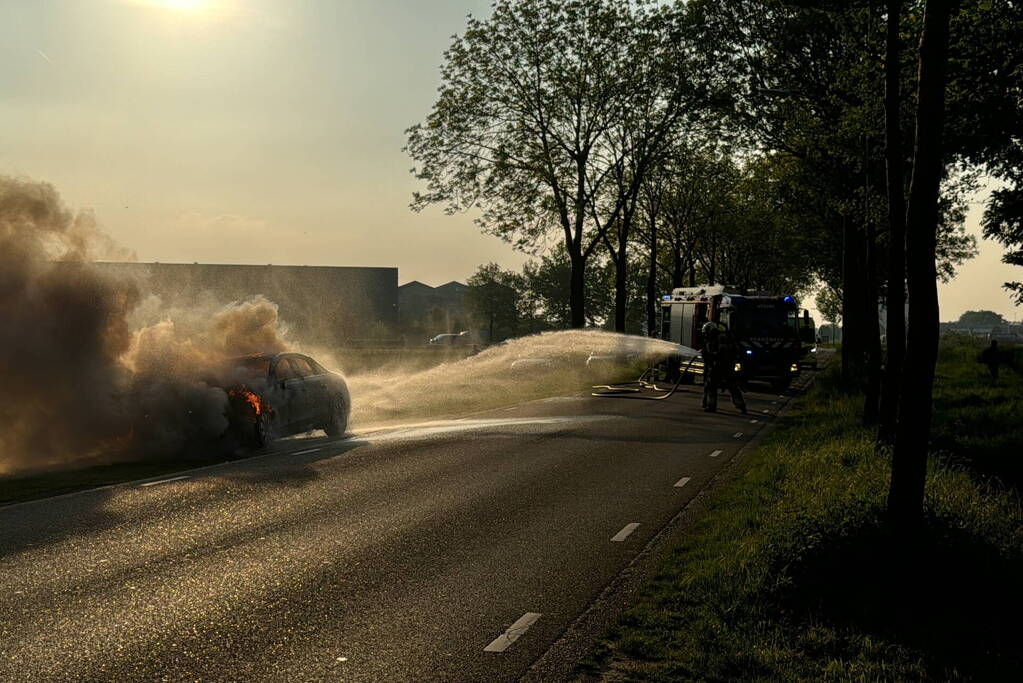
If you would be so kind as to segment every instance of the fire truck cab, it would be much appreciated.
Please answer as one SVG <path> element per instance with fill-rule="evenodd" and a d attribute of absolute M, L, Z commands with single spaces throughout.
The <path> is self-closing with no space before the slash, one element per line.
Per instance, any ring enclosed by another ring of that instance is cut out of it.
<path fill-rule="evenodd" d="M 784 389 L 798 373 L 805 350 L 801 340 L 800 310 L 794 296 L 751 295 L 728 292 L 725 286 L 698 286 L 674 289 L 670 295 L 663 295 L 661 303 L 661 338 L 699 350 L 703 348 L 703 326 L 708 320 L 722 324 L 729 330 L 737 345 L 739 355 L 736 368 L 741 380 L 768 381 L 776 391 Z M 703 375 L 702 365 L 697 361 L 684 367 L 669 368 L 669 374 L 681 372 L 693 375 Z"/>

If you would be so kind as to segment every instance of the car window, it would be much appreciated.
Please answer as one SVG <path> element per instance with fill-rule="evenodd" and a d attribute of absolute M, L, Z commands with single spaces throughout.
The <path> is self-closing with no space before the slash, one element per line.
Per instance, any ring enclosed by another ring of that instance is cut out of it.
<path fill-rule="evenodd" d="M 298 375 L 291 365 L 291 359 L 285 358 L 279 361 L 276 367 L 276 375 L 278 380 L 287 380 L 297 378 Z"/>
<path fill-rule="evenodd" d="M 270 359 L 266 357 L 246 357 L 229 361 L 216 370 L 211 380 L 221 386 L 249 385 L 254 386 L 266 381 L 270 371 Z"/>
<path fill-rule="evenodd" d="M 317 374 L 306 359 L 302 357 L 293 356 L 288 359 L 291 366 L 298 376 L 306 377 Z"/>
<path fill-rule="evenodd" d="M 236 359 L 235 366 L 240 369 L 247 371 L 254 375 L 264 377 L 269 373 L 270 363 L 270 358 L 261 356 L 253 356 Z"/>
<path fill-rule="evenodd" d="M 304 358 L 309 364 L 312 369 L 314 375 L 318 375 L 327 374 L 328 372 L 323 366 L 313 359 L 309 358 Z"/>

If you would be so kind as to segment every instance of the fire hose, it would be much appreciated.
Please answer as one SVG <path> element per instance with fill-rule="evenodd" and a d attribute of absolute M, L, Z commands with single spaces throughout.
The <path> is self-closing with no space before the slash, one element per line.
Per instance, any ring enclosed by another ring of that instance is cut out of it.
<path fill-rule="evenodd" d="M 647 381 L 647 376 L 655 369 L 656 365 L 649 366 L 635 381 L 623 383 L 591 386 L 593 390 L 601 390 L 591 392 L 591 397 L 624 398 L 639 400 L 665 400 L 674 394 L 678 389 L 687 373 L 698 356 L 693 356 L 684 370 L 680 368 L 678 377 L 671 389 L 659 396 L 637 395 L 645 390 L 664 391 L 666 390 L 657 386 L 656 381 L 652 382 Z"/>

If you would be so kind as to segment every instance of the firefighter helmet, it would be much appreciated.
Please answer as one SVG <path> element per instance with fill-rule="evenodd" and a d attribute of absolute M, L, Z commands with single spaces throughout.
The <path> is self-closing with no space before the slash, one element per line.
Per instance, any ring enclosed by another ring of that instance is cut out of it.
<path fill-rule="evenodd" d="M 705 335 L 713 333 L 718 333 L 724 331 L 724 327 L 718 323 L 711 321 L 707 321 L 702 327 L 702 331 Z"/>

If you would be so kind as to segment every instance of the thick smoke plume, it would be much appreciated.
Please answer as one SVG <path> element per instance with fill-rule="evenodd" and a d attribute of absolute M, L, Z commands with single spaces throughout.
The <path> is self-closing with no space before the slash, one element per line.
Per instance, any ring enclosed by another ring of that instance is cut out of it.
<path fill-rule="evenodd" d="M 211 306 L 168 312 L 155 297 L 142 300 L 135 284 L 106 275 L 90 263 L 96 259 L 121 260 L 134 257 L 99 230 L 91 213 L 73 213 L 63 205 L 57 192 L 50 184 L 0 176 L 0 382 L 4 399 L 0 404 L 0 475 L 93 459 L 168 455 L 194 441 L 219 435 L 227 428 L 225 391 L 200 381 L 222 357 L 262 351 L 282 351 L 290 345 L 274 304 L 261 297 L 220 308 Z"/>
<path fill-rule="evenodd" d="M 0 383 L 4 398 L 0 405 L 0 474 L 117 460 L 165 457 L 231 447 L 228 429 L 229 397 L 221 387 L 244 383 L 258 393 L 254 382 L 224 377 L 224 358 L 296 349 L 274 303 L 261 296 L 225 305 L 215 301 L 178 300 L 174 291 L 143 296 L 133 280 L 121 280 L 91 262 L 134 258 L 99 230 L 91 214 L 69 212 L 50 184 L 0 176 Z M 389 364 L 377 358 L 359 367 L 351 349 L 335 359 L 328 349 L 308 349 L 323 363 L 346 371 L 354 399 L 352 425 L 357 428 L 457 415 L 534 398 L 572 393 L 589 384 L 624 377 L 659 357 L 680 351 L 678 346 L 661 341 L 595 331 L 552 332 L 513 340 L 466 358 L 435 365 L 442 356 L 418 349 L 419 357 Z"/>

